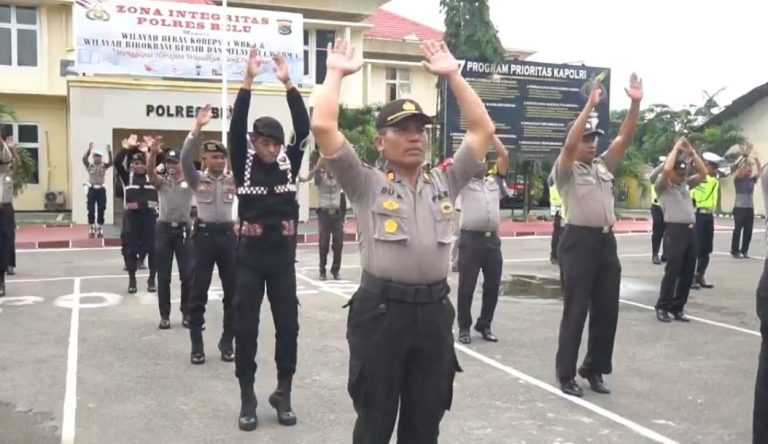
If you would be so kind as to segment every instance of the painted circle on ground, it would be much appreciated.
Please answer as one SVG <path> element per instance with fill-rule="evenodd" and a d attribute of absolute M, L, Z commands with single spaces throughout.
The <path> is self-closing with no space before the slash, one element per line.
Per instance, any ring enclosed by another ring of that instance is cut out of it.
<path fill-rule="evenodd" d="M 11 296 L 9 297 L 4 297 L 0 298 L 0 305 L 15 306 L 33 305 L 37 303 L 44 302 L 44 300 L 42 297 L 32 296 Z"/>
<path fill-rule="evenodd" d="M 123 296 L 114 293 L 96 292 L 89 293 L 80 293 L 79 295 L 70 294 L 58 297 L 54 302 L 55 305 L 64 308 L 72 308 L 74 297 L 79 296 L 79 308 L 100 308 L 118 305 L 122 301 Z M 89 302 L 86 300 L 92 298 L 101 299 L 101 302 Z"/>

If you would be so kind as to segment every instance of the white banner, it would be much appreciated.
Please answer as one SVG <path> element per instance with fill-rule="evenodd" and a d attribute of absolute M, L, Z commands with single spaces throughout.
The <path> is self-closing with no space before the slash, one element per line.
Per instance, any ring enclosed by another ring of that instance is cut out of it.
<path fill-rule="evenodd" d="M 188 78 L 222 80 L 222 7 L 207 5 L 145 0 L 76 0 L 74 15 L 76 50 L 75 70 L 80 73 L 118 75 Z M 295 83 L 302 83 L 304 70 L 303 51 L 303 18 L 301 14 L 241 8 L 227 8 L 227 36 L 229 40 L 227 63 L 228 80 L 241 81 L 251 46 L 257 45 L 263 62 L 257 77 L 256 82 L 276 82 L 271 55 L 282 54 L 290 65 L 290 74 Z"/>

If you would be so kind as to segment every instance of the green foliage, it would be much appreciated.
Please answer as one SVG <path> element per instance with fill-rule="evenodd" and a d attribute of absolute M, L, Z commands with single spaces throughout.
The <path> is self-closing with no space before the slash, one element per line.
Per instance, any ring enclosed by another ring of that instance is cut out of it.
<path fill-rule="evenodd" d="M 34 159 L 25 148 L 17 147 L 16 151 L 20 159 L 19 168 L 12 168 L 11 172 L 14 182 L 14 196 L 18 196 L 24 189 L 30 181 L 35 171 L 35 161 Z"/>
<path fill-rule="evenodd" d="M 15 121 L 16 121 L 16 115 L 13 109 L 8 105 L 3 102 L 0 101 L 0 121 L 8 119 Z"/>
<path fill-rule="evenodd" d="M 363 162 L 371 165 L 375 165 L 379 159 L 379 153 L 374 143 L 377 132 L 375 126 L 375 119 L 380 107 L 376 106 L 368 106 L 355 109 L 347 108 L 340 104 L 339 113 L 339 128 L 356 151 L 358 155 Z"/>
<path fill-rule="evenodd" d="M 500 63 L 505 59 L 505 51 L 498 36 L 498 32 L 490 17 L 490 12 L 487 0 L 440 0 L 441 11 L 445 14 L 445 27 L 444 40 L 456 58 L 462 59 L 471 58 L 478 59 L 485 62 Z"/>

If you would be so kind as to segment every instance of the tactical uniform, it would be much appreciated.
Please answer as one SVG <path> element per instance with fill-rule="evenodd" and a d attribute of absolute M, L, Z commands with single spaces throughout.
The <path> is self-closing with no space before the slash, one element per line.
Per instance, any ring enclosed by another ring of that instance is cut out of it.
<path fill-rule="evenodd" d="M 581 397 L 581 391 L 575 383 L 577 360 L 584 326 L 588 312 L 590 316 L 588 350 L 578 374 L 589 380 L 593 390 L 608 393 L 602 383 L 602 375 L 612 373 L 612 356 L 618 316 L 621 269 L 613 227 L 615 223 L 613 186 L 614 176 L 602 158 L 597 158 L 590 164 L 577 161 L 569 168 L 563 167 L 559 157 L 553 171 L 555 181 L 568 212 L 568 221 L 563 230 L 559 245 L 559 256 L 563 280 L 564 306 L 559 335 L 559 342 L 556 360 L 556 372 L 563 392 Z"/>
<path fill-rule="evenodd" d="M 109 150 L 109 161 L 97 164 L 89 162 L 89 156 L 92 151 L 90 147 L 83 157 L 82 162 L 88 172 L 88 186 L 87 201 L 88 221 L 90 228 L 89 237 L 103 237 L 104 214 L 106 207 L 106 197 L 105 178 L 107 169 L 111 167 L 112 163 L 112 152 Z"/>
<path fill-rule="evenodd" d="M 214 264 L 217 266 L 223 290 L 223 330 L 218 346 L 222 360 L 229 362 L 234 361 L 232 313 L 232 301 L 236 282 L 235 257 L 236 241 L 232 211 L 236 188 L 232 174 L 225 172 L 217 176 L 207 169 L 203 173 L 195 169 L 194 161 L 203 145 L 205 152 L 219 152 L 226 155 L 226 148 L 219 142 L 208 141 L 203 144 L 201 136 L 190 133 L 185 140 L 181 156 L 182 169 L 188 185 L 193 189 L 198 205 L 198 215 L 193 227 L 192 241 L 194 261 L 192 283 L 188 307 L 190 338 L 192 343 L 190 361 L 194 364 L 201 364 L 205 362 L 204 344 L 202 334 L 205 313 Z"/>
<path fill-rule="evenodd" d="M 490 328 L 498 299 L 503 260 L 501 250 L 501 240 L 498 234 L 500 223 L 500 201 L 502 197 L 501 188 L 497 175 L 491 175 L 481 179 L 475 177 L 463 188 L 458 198 L 463 208 L 460 219 L 461 231 L 459 239 L 459 258 L 458 311 L 459 341 L 466 344 L 471 342 L 469 330 L 472 324 L 471 306 L 479 272 L 483 271 L 483 282 L 481 314 L 475 325 L 475 330 L 481 333 L 485 340 L 493 342 L 497 341 Z"/>
<path fill-rule="evenodd" d="M 704 276 L 710 260 L 710 255 L 713 250 L 714 228 L 714 212 L 717 206 L 719 186 L 719 180 L 715 177 L 709 175 L 701 183 L 692 190 L 691 195 L 696 207 L 697 252 L 697 260 L 695 282 L 694 289 L 700 286 L 704 288 L 711 288 L 714 286 L 707 283 Z"/>
<path fill-rule="evenodd" d="M 148 292 L 155 292 L 155 236 L 158 199 L 157 190 L 150 182 L 146 173 L 138 174 L 127 170 L 124 162 L 130 150 L 122 149 L 115 158 L 115 170 L 123 183 L 124 195 L 124 222 L 125 238 L 124 259 L 126 268 L 129 274 L 129 280 L 128 293 L 137 293 L 136 274 L 140 257 L 147 256 L 149 264 Z M 146 155 L 135 150 L 132 154 L 132 161 L 140 161 L 146 164 Z"/>
<path fill-rule="evenodd" d="M 0 206 L 0 296 L 6 295 L 5 281 L 5 277 L 10 257 L 11 246 L 10 244 L 11 240 L 9 236 L 9 231 L 6 226 L 8 222 L 4 207 Z M 0 140 L 0 163 L 5 164 L 11 163 L 13 159 L 12 151 L 7 144 Z M 0 187 L 0 198 L 4 198 L 4 194 L 7 193 L 6 187 Z M 0 175 L 0 180 L 4 180 L 3 175 Z"/>
<path fill-rule="evenodd" d="M 362 273 L 360 286 L 348 303 L 347 335 L 350 353 L 348 391 L 358 416 L 354 427 L 353 444 L 381 444 L 389 442 L 400 406 L 398 443 L 436 444 L 441 420 L 451 405 L 455 372 L 460 371 L 453 344 L 452 326 L 456 312 L 448 297 L 450 290 L 447 280 L 450 250 L 454 237 L 452 233 L 453 205 L 460 191 L 478 171 L 483 169 L 485 162 L 477 162 L 469 148 L 463 147 L 456 152 L 453 165 L 444 170 L 433 169 L 419 177 L 415 186 L 394 171 L 383 172 L 363 164 L 347 141 L 332 157 L 324 157 L 327 167 L 334 173 L 355 210 L 358 227 Z M 417 105 L 407 99 L 389 102 L 381 111 L 376 124 L 379 128 L 416 115 L 428 120 Z"/>
<path fill-rule="evenodd" d="M 158 276 L 158 301 L 161 320 L 160 328 L 170 328 L 169 320 L 171 307 L 171 295 L 170 286 L 174 254 L 176 259 L 181 287 L 181 301 L 180 308 L 183 318 L 183 324 L 188 327 L 188 304 L 190 288 L 190 259 L 191 253 L 189 240 L 191 227 L 190 222 L 191 207 L 193 191 L 183 176 L 178 180 L 174 180 L 169 173 L 167 176 L 159 178 L 158 191 L 160 202 L 160 211 L 156 236 L 156 263 Z M 181 154 L 176 150 L 169 150 L 166 154 L 165 162 L 178 162 Z"/>
<path fill-rule="evenodd" d="M 756 296 L 756 311 L 760 321 L 761 343 L 755 389 L 753 415 L 753 444 L 760 444 L 768 442 L 768 257 L 764 262 L 764 268 L 757 287 Z M 768 166 L 764 166 L 761 172 L 761 184 L 765 208 L 768 208 Z"/>
<path fill-rule="evenodd" d="M 658 194 L 664 217 L 665 230 L 664 234 L 665 254 L 667 261 L 664 276 L 661 283 L 659 298 L 655 307 L 658 320 L 662 322 L 670 322 L 669 313 L 673 315 L 676 320 L 688 322 L 688 318 L 684 316 L 683 311 L 688 298 L 696 264 L 696 248 L 695 213 L 690 195 L 689 186 L 697 186 L 698 176 L 694 176 L 695 179 L 691 179 L 678 185 L 674 184 L 659 177 L 653 187 Z M 685 171 L 686 167 L 685 162 L 678 161 L 675 169 Z"/>
<path fill-rule="evenodd" d="M 292 426 L 297 421 L 290 405 L 290 394 L 297 361 L 298 307 L 295 266 L 298 219 L 298 210 L 296 178 L 301 166 L 305 144 L 310 132 L 309 116 L 303 99 L 297 88 L 290 88 L 286 94 L 293 124 L 293 136 L 284 151 L 279 154 L 275 162 L 266 163 L 252 150 L 247 147 L 247 119 L 251 96 L 250 89 L 241 88 L 235 101 L 230 130 L 230 145 L 232 153 L 232 167 L 237 187 L 240 228 L 237 259 L 238 275 L 235 297 L 236 373 L 241 389 L 242 404 L 239 425 L 242 430 L 253 430 L 256 426 L 254 382 L 261 305 L 266 290 L 275 325 L 275 358 L 278 379 L 277 390 L 269 397 L 269 402 L 277 411 L 279 423 Z M 266 137 L 282 145 L 287 144 L 281 123 L 270 117 L 261 117 L 253 123 L 254 137 Z"/>
<path fill-rule="evenodd" d="M 325 281 L 327 258 L 332 239 L 333 262 L 331 268 L 331 273 L 334 279 L 339 279 L 344 238 L 344 223 L 346 211 L 346 199 L 335 178 L 328 171 L 316 171 L 314 181 L 318 189 L 319 199 L 317 211 L 319 230 L 319 250 L 320 258 L 319 267 L 320 279 Z"/>

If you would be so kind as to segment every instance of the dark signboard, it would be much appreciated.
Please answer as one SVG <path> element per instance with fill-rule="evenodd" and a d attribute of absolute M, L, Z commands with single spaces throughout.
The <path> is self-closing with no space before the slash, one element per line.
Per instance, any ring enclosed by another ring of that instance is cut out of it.
<path fill-rule="evenodd" d="M 591 118 L 605 134 L 609 135 L 609 98 L 610 70 L 606 68 L 551 64 L 513 60 L 498 65 L 468 60 L 462 63 L 461 73 L 483 100 L 496 127 L 496 134 L 505 145 L 511 156 L 527 160 L 552 160 L 556 157 L 565 138 L 565 129 L 568 123 L 577 117 L 585 104 L 594 79 L 603 72 L 601 100 Z M 444 129 L 445 139 L 444 150 L 446 156 L 450 156 L 460 145 L 466 128 L 455 98 L 446 84 L 443 93 L 445 116 Z M 606 149 L 609 141 L 607 136 L 598 139 L 598 152 Z"/>

